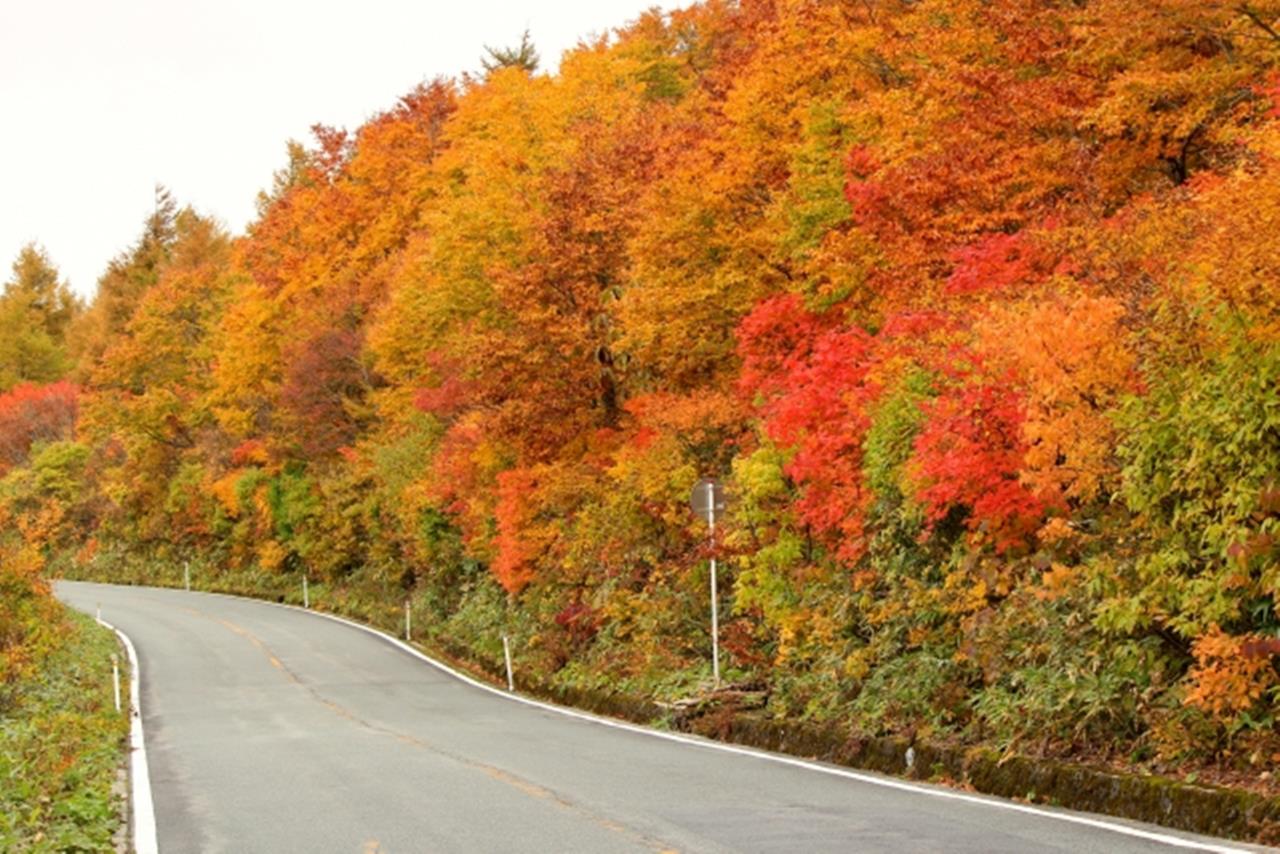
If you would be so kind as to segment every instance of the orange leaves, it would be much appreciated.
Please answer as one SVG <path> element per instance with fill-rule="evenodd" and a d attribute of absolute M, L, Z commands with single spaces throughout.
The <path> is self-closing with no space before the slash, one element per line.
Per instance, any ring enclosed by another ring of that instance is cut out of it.
<path fill-rule="evenodd" d="M 1232 141 L 1233 127 L 1250 120 L 1259 106 L 1248 95 L 1251 84 L 1273 60 L 1273 45 L 1257 21 L 1276 20 L 1276 3 L 1240 4 L 1194 0 L 1161 0 L 1149 3 L 1107 0 L 1079 24 L 1088 35 L 1076 53 L 1077 61 L 1108 70 L 1106 88 L 1087 115 L 1088 125 L 1099 133 L 1102 148 L 1112 162 L 1127 166 L 1127 180 L 1150 187 L 1158 182 L 1180 184 L 1199 171 L 1230 163 L 1239 153 Z"/>
<path fill-rule="evenodd" d="M 239 518 L 243 510 L 238 490 L 239 481 L 244 473 L 243 469 L 233 469 L 222 477 L 207 485 L 207 491 L 216 501 L 221 511 L 227 518 L 234 519 Z"/>
<path fill-rule="evenodd" d="M 1269 101 L 1271 108 L 1266 115 L 1271 119 L 1280 119 L 1280 72 L 1273 72 L 1264 83 L 1258 86 L 1258 93 Z"/>
<path fill-rule="evenodd" d="M 1254 636 L 1232 636 L 1215 626 L 1195 641 L 1192 650 L 1196 662 L 1188 675 L 1191 687 L 1187 695 L 1187 701 L 1219 718 L 1230 718 L 1249 709 L 1262 698 L 1265 692 L 1280 681 L 1271 657 L 1277 653 L 1274 640 Z"/>
<path fill-rule="evenodd" d="M 651 443 L 656 435 L 677 436 L 686 447 L 702 447 L 709 453 L 718 454 L 732 443 L 749 411 L 737 396 L 723 391 L 709 390 L 702 393 L 683 395 L 667 392 L 635 396 L 627 402 L 626 409 L 639 425 L 633 441 L 639 448 Z"/>
<path fill-rule="evenodd" d="M 315 151 L 292 146 L 290 167 L 279 175 L 272 194 L 261 199 L 261 216 L 238 246 L 237 263 L 253 280 L 240 286 L 236 302 L 226 316 L 218 353 L 218 381 L 214 399 L 225 427 L 243 437 L 272 433 L 273 445 L 286 455 L 329 459 L 354 439 L 365 410 L 364 400 L 373 381 L 363 360 L 364 324 L 371 309 L 382 303 L 410 236 L 420 229 L 426 201 L 433 193 L 433 162 L 446 146 L 444 127 L 456 104 L 453 85 L 438 82 L 416 88 L 389 111 L 374 117 L 355 134 L 317 127 Z"/>
<path fill-rule="evenodd" d="M 1191 302 L 1209 298 L 1261 319 L 1270 318 L 1269 328 L 1258 331 L 1274 340 L 1280 337 L 1280 290 L 1275 284 L 1280 275 L 1280 242 L 1273 238 L 1280 225 L 1280 125 L 1272 123 L 1258 131 L 1259 147 L 1271 145 L 1270 153 L 1262 156 L 1253 170 L 1232 173 L 1215 183 L 1201 187 L 1185 205 L 1159 212 L 1172 232 L 1185 234 L 1190 238 L 1166 249 L 1172 269 L 1170 295 L 1181 301 Z"/>
<path fill-rule="evenodd" d="M 521 468 L 499 473 L 497 480 L 497 502 L 494 515 L 497 524 L 496 553 L 491 569 L 503 587 L 512 595 L 517 594 L 533 579 L 536 568 L 533 561 L 539 556 L 530 538 L 534 510 L 531 503 L 538 484 L 532 472 Z"/>
<path fill-rule="evenodd" d="M 265 444 L 260 440 L 250 439 L 244 441 L 231 452 L 231 463 L 236 466 L 256 465 L 261 466 L 267 464 L 269 457 Z"/>
<path fill-rule="evenodd" d="M 1034 302 L 1019 302 L 994 311 L 980 326 L 980 346 L 991 362 L 1008 367 L 1025 390 L 1025 414 L 1022 431 L 1027 450 L 1022 477 L 1036 493 L 1061 496 L 1076 501 L 1090 501 L 1117 472 L 1112 455 L 1116 436 L 1112 412 L 1122 396 L 1136 389 L 1136 359 L 1127 341 L 1123 306 L 1114 299 L 1083 297 L 1055 298 Z"/>

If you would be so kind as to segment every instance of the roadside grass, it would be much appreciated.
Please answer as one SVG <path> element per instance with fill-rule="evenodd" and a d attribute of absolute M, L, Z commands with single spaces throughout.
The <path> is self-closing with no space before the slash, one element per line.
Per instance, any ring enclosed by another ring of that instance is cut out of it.
<path fill-rule="evenodd" d="M 0 717 L 0 852 L 115 852 L 114 837 L 121 828 L 124 803 L 113 788 L 127 747 L 128 715 L 115 712 L 111 675 L 113 653 L 121 658 L 122 704 L 128 709 L 127 661 L 113 633 L 97 624 L 91 617 L 64 608 L 65 627 L 60 644 L 40 663 L 33 676 L 19 686 L 14 704 Z"/>

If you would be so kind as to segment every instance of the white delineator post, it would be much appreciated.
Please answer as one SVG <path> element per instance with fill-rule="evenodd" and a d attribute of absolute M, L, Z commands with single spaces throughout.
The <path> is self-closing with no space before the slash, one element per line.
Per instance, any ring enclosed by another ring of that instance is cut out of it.
<path fill-rule="evenodd" d="M 720 684 L 720 666 L 718 650 L 718 600 L 717 577 L 717 563 L 715 555 L 715 494 L 712 490 L 709 511 L 709 537 L 712 550 L 710 558 L 710 579 L 711 621 L 713 652 L 713 682 L 717 688 Z"/>
<path fill-rule="evenodd" d="M 184 562 L 184 584 L 185 588 L 189 593 L 190 589 L 190 580 L 189 561 Z"/>
<path fill-rule="evenodd" d="M 411 641 L 411 600 L 406 598 L 405 605 L 405 641 Z"/>
<path fill-rule="evenodd" d="M 118 656 L 112 654 L 113 674 L 113 681 L 115 709 L 118 714 L 121 710 L 122 706 L 121 699 L 121 692 L 119 666 Z"/>
<path fill-rule="evenodd" d="M 309 591 L 308 578 L 304 572 L 303 580 L 303 599 L 304 608 L 309 609 Z"/>
<path fill-rule="evenodd" d="M 503 635 L 503 644 L 508 686 L 509 691 L 514 692 L 514 685 L 512 663 L 508 635 Z"/>

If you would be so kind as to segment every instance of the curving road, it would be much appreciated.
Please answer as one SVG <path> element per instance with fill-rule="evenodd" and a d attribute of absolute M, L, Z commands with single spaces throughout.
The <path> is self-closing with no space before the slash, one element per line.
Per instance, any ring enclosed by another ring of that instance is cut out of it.
<path fill-rule="evenodd" d="M 59 582 L 56 591 L 65 602 L 114 624 L 132 638 L 140 658 L 143 714 L 161 852 L 355 852 L 794 852 L 1035 852 L 1231 851 L 1230 844 L 1180 835 L 1164 829 L 1094 817 L 1101 827 L 1021 811 L 1004 801 L 957 797 L 925 786 L 881 785 L 690 740 L 677 741 L 518 703 L 445 674 L 377 635 L 317 615 L 258 602 L 182 591 Z"/>

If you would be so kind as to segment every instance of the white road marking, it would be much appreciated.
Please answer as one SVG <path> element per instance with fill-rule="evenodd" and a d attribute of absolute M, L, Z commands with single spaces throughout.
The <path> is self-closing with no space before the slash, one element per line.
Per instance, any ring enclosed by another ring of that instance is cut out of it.
<path fill-rule="evenodd" d="M 98 617 L 97 622 L 117 635 L 125 646 L 130 666 L 130 738 L 131 760 L 130 770 L 133 832 L 133 847 L 136 854 L 158 854 L 158 846 L 155 816 L 144 737 L 140 700 L 140 668 L 135 648 L 129 637 L 113 625 Z"/>

